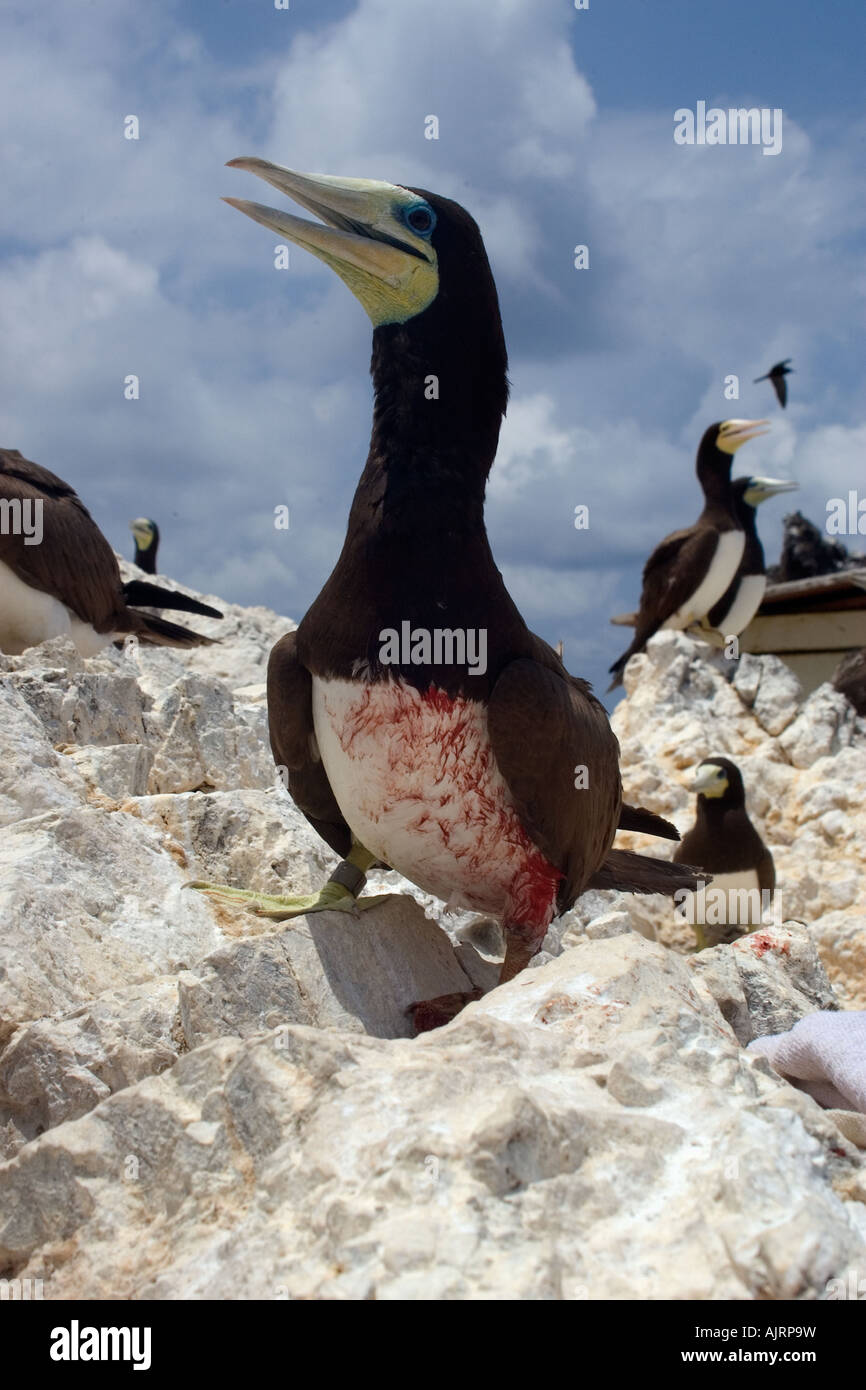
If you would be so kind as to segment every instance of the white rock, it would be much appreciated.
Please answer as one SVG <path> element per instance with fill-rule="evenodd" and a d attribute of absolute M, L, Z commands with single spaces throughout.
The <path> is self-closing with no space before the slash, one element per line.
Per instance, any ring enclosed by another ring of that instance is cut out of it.
<path fill-rule="evenodd" d="M 772 852 L 776 867 L 778 909 L 781 917 L 807 920 L 841 1003 L 847 1008 L 866 1008 L 866 936 L 862 933 L 866 909 L 866 721 L 858 720 L 847 700 L 825 684 L 799 704 L 797 680 L 776 657 L 743 656 L 731 684 L 717 665 L 702 659 L 698 643 L 680 633 L 662 633 L 651 641 L 640 663 L 630 663 L 627 674 L 629 697 L 618 705 L 611 720 L 621 744 L 625 797 L 671 818 L 683 834 L 694 823 L 694 798 L 686 789 L 684 772 L 714 753 L 731 757 L 743 772 L 750 816 Z M 668 908 L 656 898 L 637 902 L 632 911 L 624 898 L 610 901 L 644 920 L 644 930 L 678 950 L 694 949 L 692 930 L 674 925 Z M 619 845 L 670 855 L 670 847 L 644 837 L 620 834 Z"/>
<path fill-rule="evenodd" d="M 451 1026 L 418 1040 L 385 1040 L 294 1025 L 244 1040 L 222 1039 L 197 1048 L 169 1070 L 105 1099 L 90 1115 L 44 1133 L 0 1169 L 0 1261 L 17 1277 L 45 1276 L 45 1298 L 236 1298 L 409 1299 L 561 1299 L 590 1295 L 599 1299 L 820 1298 L 830 1279 L 866 1259 L 864 1234 L 850 1213 L 853 1192 L 866 1197 L 856 1152 L 813 1102 L 746 1057 L 711 1000 L 694 989 L 684 961 L 632 934 L 584 944 L 471 1005 Z"/>
<path fill-rule="evenodd" d="M 393 874 L 371 873 L 369 889 L 402 895 L 358 918 L 330 913 L 276 926 L 182 888 L 193 877 L 279 895 L 313 891 L 337 861 L 275 782 L 267 742 L 264 681 L 268 651 L 290 620 L 216 602 L 227 622 L 190 618 L 190 626 L 227 637 L 221 644 L 188 652 L 134 646 L 84 661 L 63 641 L 0 660 L 0 1152 L 16 1156 L 0 1168 L 0 1267 L 46 1278 L 46 1297 L 227 1297 L 442 1298 L 820 1298 L 830 1277 L 864 1257 L 864 1173 L 830 1115 L 741 1053 L 738 1041 L 833 1001 L 811 943 L 847 1006 L 866 1007 L 866 890 L 864 884 L 866 729 L 826 687 L 799 705 L 783 672 L 764 658 L 743 659 L 736 675 L 681 634 L 661 634 L 626 676 L 632 694 L 616 711 L 628 797 L 689 827 L 694 807 L 684 776 L 703 756 L 727 752 L 745 771 L 751 812 L 775 854 L 783 911 L 806 921 L 686 960 L 695 942 L 664 899 L 591 892 L 550 929 L 534 968 L 472 1006 L 448 1029 L 410 1041 L 406 1006 L 418 998 L 492 984 L 498 976 L 502 933 L 469 914 L 452 914 Z M 644 838 L 641 847 L 665 856 L 672 846 Z"/>
<path fill-rule="evenodd" d="M 839 1008 L 810 932 L 802 924 L 789 922 L 782 925 L 764 928 L 742 938 L 731 946 L 718 946 L 701 952 L 689 960 L 689 967 L 708 989 L 743 1046 L 760 1036 L 788 1031 L 801 1018 L 814 1011 Z"/>
<path fill-rule="evenodd" d="M 0 915 L 5 927 L 0 939 L 0 1045 L 19 1024 L 76 1008 L 103 992 L 176 972 L 216 947 L 220 935 L 211 909 L 199 895 L 182 891 L 184 876 L 164 845 L 158 829 L 129 814 L 84 806 L 45 813 L 6 827 L 0 846 Z"/>
<path fill-rule="evenodd" d="M 106 993 L 59 1020 L 42 1020 L 19 1027 L 0 1056 L 0 1135 L 6 1134 L 6 1153 L 10 1156 L 23 1143 L 59 1123 L 86 1113 L 105 1097 L 171 1065 L 184 1047 L 179 1031 L 177 980 L 170 978 Z"/>
<path fill-rule="evenodd" d="M 469 992 L 478 984 L 489 989 L 498 981 L 499 967 L 483 961 L 466 945 L 456 953 L 447 936 L 410 897 L 394 896 L 373 908 L 358 913 L 324 912 L 297 919 L 283 929 L 251 940 L 232 941 L 210 956 L 180 983 L 181 1020 L 188 1047 L 225 1035 L 248 1036 L 285 1023 L 302 1023 L 324 1028 L 338 1027 L 381 1037 L 412 1037 L 414 1030 L 407 1006 L 445 994 Z"/>

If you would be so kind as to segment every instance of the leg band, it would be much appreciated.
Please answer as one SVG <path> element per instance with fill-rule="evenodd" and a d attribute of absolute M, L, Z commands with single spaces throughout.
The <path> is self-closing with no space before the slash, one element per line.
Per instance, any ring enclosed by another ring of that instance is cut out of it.
<path fill-rule="evenodd" d="M 347 889 L 356 898 L 366 883 L 366 875 L 359 869 L 348 861 L 344 859 L 330 876 L 328 882 L 337 884 Z"/>

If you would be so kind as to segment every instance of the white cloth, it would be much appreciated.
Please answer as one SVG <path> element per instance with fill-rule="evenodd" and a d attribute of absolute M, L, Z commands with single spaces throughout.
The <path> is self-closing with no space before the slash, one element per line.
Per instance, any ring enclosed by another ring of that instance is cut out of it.
<path fill-rule="evenodd" d="M 747 1051 L 766 1056 L 775 1070 L 809 1094 L 824 1108 L 850 1110 L 866 1113 L 866 1011 L 835 1012 L 818 1011 L 802 1019 L 787 1033 L 760 1037 L 748 1045 Z"/>

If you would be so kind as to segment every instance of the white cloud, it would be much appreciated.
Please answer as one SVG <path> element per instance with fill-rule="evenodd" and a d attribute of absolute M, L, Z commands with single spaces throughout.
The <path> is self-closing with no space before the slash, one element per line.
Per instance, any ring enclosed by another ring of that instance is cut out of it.
<path fill-rule="evenodd" d="M 343 20 L 309 31 L 263 10 L 255 22 L 274 26 L 266 58 L 255 70 L 213 58 L 203 35 L 179 23 L 172 7 L 107 0 L 49 11 L 14 0 L 0 67 L 5 104 L 15 113 L 14 144 L 6 165 L 0 227 L 13 252 L 0 266 L 0 367 L 5 381 L 4 439 L 76 484 L 115 543 L 124 547 L 128 515 L 155 514 L 179 577 L 300 615 L 334 564 L 369 431 L 368 322 L 327 268 L 294 248 L 288 274 L 272 269 L 273 239 L 217 200 L 222 193 L 261 198 L 263 185 L 222 165 L 237 154 L 259 154 L 302 169 L 375 176 L 429 187 L 465 204 L 482 226 L 502 299 L 511 357 L 512 401 L 490 487 L 488 513 L 495 553 L 528 617 L 553 624 L 592 663 L 613 657 L 622 635 L 606 626 L 607 612 L 634 606 L 643 557 L 662 535 L 698 515 L 694 454 L 704 426 L 727 415 L 772 415 L 775 431 L 738 456 L 737 471 L 783 472 L 804 484 L 794 503 L 821 520 L 825 496 L 840 495 L 862 475 L 863 427 L 856 403 L 864 374 L 856 336 L 866 282 L 853 244 L 866 219 L 858 187 L 856 131 L 835 130 L 819 139 L 786 117 L 784 151 L 773 160 L 751 150 L 674 147 L 672 113 L 600 110 L 569 46 L 575 12 L 522 0 L 470 6 L 463 0 L 361 0 Z M 788 412 L 780 416 L 768 386 L 751 380 L 786 355 L 795 358 Z M 269 518 L 279 501 L 292 508 L 292 529 L 278 540 Z M 125 404 L 120 383 L 130 370 L 142 373 L 142 401 Z M 132 110 L 141 117 L 141 141 L 123 140 L 121 119 Z M 572 269 L 572 247 L 590 244 L 591 270 Z M 723 399 L 724 374 L 741 375 L 741 400 Z M 590 505 L 590 530 L 574 531 L 573 508 Z M 424 117 L 440 116 L 440 140 L 424 140 Z M 761 522 L 767 535 L 780 533 L 779 506 Z"/>

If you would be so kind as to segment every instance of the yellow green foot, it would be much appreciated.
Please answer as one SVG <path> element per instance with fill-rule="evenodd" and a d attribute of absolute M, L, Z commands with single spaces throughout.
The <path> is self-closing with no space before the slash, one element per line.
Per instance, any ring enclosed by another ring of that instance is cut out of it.
<path fill-rule="evenodd" d="M 202 881 L 193 881 L 184 886 L 197 890 L 214 899 L 229 904 L 242 905 L 256 915 L 278 921 L 285 920 L 321 911 L 344 911 L 356 914 L 382 902 L 390 895 L 373 895 L 357 898 L 345 887 L 336 883 L 328 882 L 317 893 L 290 897 L 273 896 Z"/>
<path fill-rule="evenodd" d="M 273 896 L 202 881 L 191 882 L 186 886 L 202 892 L 218 901 L 245 906 L 256 915 L 279 921 L 322 911 L 344 911 L 356 914 L 384 901 L 389 895 L 371 895 L 364 898 L 360 897 L 365 881 L 365 872 L 376 862 L 376 856 L 354 840 L 350 851 L 331 876 L 328 882 L 315 894 L 289 897 Z"/>

